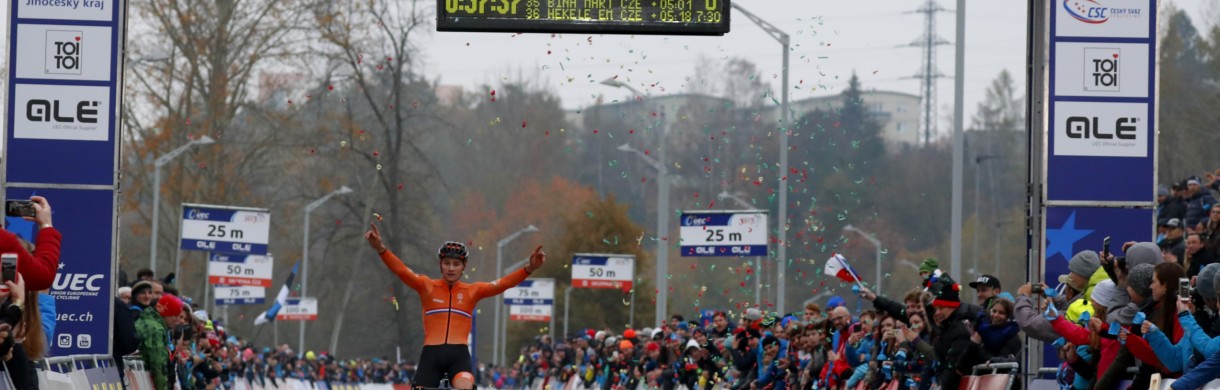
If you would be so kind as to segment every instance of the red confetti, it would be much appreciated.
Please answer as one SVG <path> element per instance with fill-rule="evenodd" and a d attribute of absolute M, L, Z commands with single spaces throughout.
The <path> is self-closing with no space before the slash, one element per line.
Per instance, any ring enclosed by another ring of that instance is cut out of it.
<path fill-rule="evenodd" d="M 375 157 L 379 156 L 379 152 L 375 151 L 374 150 L 373 154 Z"/>
<path fill-rule="evenodd" d="M 328 85 L 328 90 L 332 90 L 332 91 L 334 90 L 334 86 L 332 85 Z"/>
<path fill-rule="evenodd" d="M 527 126 L 527 121 L 523 120 L 522 123 L 522 128 L 526 128 Z"/>
<path fill-rule="evenodd" d="M 404 186 L 404 185 L 400 183 L 400 184 L 397 185 L 397 189 L 400 190 L 402 190 Z"/>
<path fill-rule="evenodd" d="M 593 135 L 594 133 L 595 135 L 599 133 L 599 130 L 598 129 L 594 129 L 593 131 Z"/>

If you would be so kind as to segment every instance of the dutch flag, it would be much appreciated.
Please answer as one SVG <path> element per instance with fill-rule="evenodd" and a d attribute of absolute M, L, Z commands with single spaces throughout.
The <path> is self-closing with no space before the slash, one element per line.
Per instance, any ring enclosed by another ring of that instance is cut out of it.
<path fill-rule="evenodd" d="M 283 306 L 287 305 L 286 299 L 288 298 L 291 284 L 292 285 L 300 263 L 298 262 L 293 268 L 291 273 L 288 276 L 271 307 L 265 312 L 255 318 L 254 325 L 257 326 L 269 322 L 274 321 L 278 312 Z"/>

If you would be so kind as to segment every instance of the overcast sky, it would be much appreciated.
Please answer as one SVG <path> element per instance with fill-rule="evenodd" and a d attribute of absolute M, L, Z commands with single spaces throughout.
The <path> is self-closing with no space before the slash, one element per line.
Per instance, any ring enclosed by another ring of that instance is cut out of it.
<path fill-rule="evenodd" d="M 444 82 L 472 89 L 485 84 L 495 86 L 518 78 L 518 74 L 539 78 L 561 96 L 566 109 L 590 106 L 601 93 L 609 100 L 622 99 L 629 94 L 597 83 L 614 75 L 654 95 L 687 92 L 686 83 L 698 82 L 700 78 L 745 77 L 741 75 L 694 75 L 693 71 L 701 56 L 717 61 L 744 56 L 759 65 L 764 78 L 770 78 L 775 89 L 780 86 L 781 52 L 779 44 L 735 10 L 730 33 L 721 37 L 635 36 L 572 34 L 565 35 L 433 32 L 425 39 L 425 72 Z M 911 77 L 919 73 L 922 54 L 919 47 L 905 47 L 922 35 L 925 18 L 914 12 L 925 0 L 848 1 L 806 0 L 734 0 L 742 6 L 791 35 L 791 96 L 793 100 L 838 93 L 854 70 L 866 88 L 918 94 L 920 81 Z M 989 83 L 1005 68 L 1016 77 L 1017 85 L 1023 89 L 1026 40 L 1026 1 L 971 1 L 967 7 L 965 93 L 967 122 Z M 946 130 L 953 102 L 953 79 L 940 79 L 937 103 L 942 132 Z M 949 11 L 937 14 L 937 34 L 949 42 L 955 39 L 955 15 Z M 938 46 L 938 69 L 949 78 L 955 73 L 953 45 Z M 1190 12 L 1197 25 L 1201 23 L 1201 13 L 1209 0 L 1172 0 L 1175 5 Z M 940 0 L 941 6 L 952 10 L 956 1 Z"/>
<path fill-rule="evenodd" d="M 780 86 L 781 50 L 778 43 L 738 12 L 733 11 L 731 32 L 721 37 L 650 36 L 567 34 L 532 34 L 431 32 L 422 36 L 424 73 L 445 83 L 471 89 L 523 78 L 534 79 L 559 94 L 566 108 L 577 109 L 591 105 L 601 93 L 608 101 L 626 98 L 628 92 L 597 84 L 613 75 L 652 95 L 689 92 L 688 84 L 717 78 L 746 76 L 713 74 L 695 75 L 693 71 L 702 57 L 716 62 L 739 56 L 754 61 L 776 89 Z M 839 93 L 854 70 L 866 88 L 918 94 L 920 83 L 914 77 L 920 70 L 921 48 L 908 46 L 923 33 L 924 15 L 914 13 L 926 0 L 733 0 L 791 35 L 791 96 L 793 100 Z M 1026 1 L 1007 0 L 1001 1 L 971 1 L 967 9 L 965 93 L 967 119 L 973 114 L 989 82 L 1004 68 L 1014 75 L 1019 86 L 1024 85 Z M 1170 0 L 1162 2 L 1188 11 L 1200 30 L 1211 26 L 1203 14 L 1209 7 L 1220 9 L 1216 0 Z M 937 103 L 942 133 L 947 129 L 953 101 L 953 79 L 939 79 Z M 938 70 L 949 78 L 955 73 L 953 45 L 938 46 Z M 937 34 L 948 42 L 955 39 L 954 13 L 937 13 Z M 7 37 L 7 7 L 0 7 L 0 22 Z M 953 9 L 955 0 L 938 0 L 943 8 Z M 436 2 L 425 0 L 421 3 L 433 8 Z"/>

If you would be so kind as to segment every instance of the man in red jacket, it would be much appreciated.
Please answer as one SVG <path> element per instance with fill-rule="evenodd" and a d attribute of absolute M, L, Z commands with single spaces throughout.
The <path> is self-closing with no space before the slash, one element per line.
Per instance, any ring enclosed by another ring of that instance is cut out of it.
<path fill-rule="evenodd" d="M 39 291 L 51 289 L 58 268 L 62 235 L 52 226 L 52 210 L 50 204 L 45 198 L 38 196 L 31 196 L 35 213 L 35 217 L 25 217 L 26 220 L 34 221 L 38 231 L 33 254 L 25 249 L 16 235 L 6 230 L 0 231 L 0 253 L 18 253 L 18 271 L 26 281 L 26 291 Z"/>

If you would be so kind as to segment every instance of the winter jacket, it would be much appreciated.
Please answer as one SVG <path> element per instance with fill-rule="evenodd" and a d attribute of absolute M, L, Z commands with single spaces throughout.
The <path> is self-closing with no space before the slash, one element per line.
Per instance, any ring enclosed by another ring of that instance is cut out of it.
<path fill-rule="evenodd" d="M 1103 281 L 1108 279 L 1108 276 L 1104 270 L 1099 267 L 1095 273 L 1090 276 L 1085 289 L 1081 294 L 1077 294 L 1069 304 L 1065 315 L 1067 320 L 1074 322 L 1078 320 L 1084 312 L 1088 312 L 1091 316 L 1093 313 L 1090 296 L 1096 285 Z"/>
<path fill-rule="evenodd" d="M 819 377 L 825 381 L 830 387 L 834 387 L 845 382 L 847 378 L 843 373 L 852 368 L 846 359 L 847 351 L 847 342 L 850 337 L 850 333 L 851 327 L 849 326 L 844 329 L 835 331 L 832 335 L 832 347 L 838 356 L 838 360 L 828 361 L 824 367 Z M 760 363 L 762 358 L 759 358 Z M 759 376 L 761 377 L 761 371 Z"/>
<path fill-rule="evenodd" d="M 1207 357 L 1220 353 L 1220 336 L 1216 337 L 1212 337 L 1202 329 L 1193 315 L 1188 316 L 1179 316 L 1179 322 L 1189 339 L 1194 351 L 1202 356 Z"/>
<path fill-rule="evenodd" d="M 1158 329 L 1148 335 L 1141 335 L 1133 334 L 1127 337 L 1126 345 L 1133 355 L 1147 366 L 1152 366 L 1164 373 L 1170 373 L 1181 372 L 1185 367 L 1180 351 L 1176 346 L 1184 337 L 1183 329 L 1178 323 L 1178 317 L 1174 315 L 1172 329 L 1173 340 L 1165 340 L 1161 344 L 1161 351 L 1166 355 L 1156 352 L 1150 340 L 1145 337 L 1158 333 L 1164 336 L 1164 329 Z M 1138 333 L 1134 326 L 1130 329 L 1134 333 Z M 1189 348 L 1189 343 L 1185 343 L 1184 348 Z M 1185 359 L 1190 359 L 1188 354 Z"/>
<path fill-rule="evenodd" d="M 957 389 L 963 373 L 968 373 L 976 363 L 983 362 L 970 360 L 966 353 L 971 345 L 971 327 L 966 323 L 974 319 L 974 313 L 981 309 L 976 305 L 962 304 L 950 316 L 940 323 L 938 336 L 933 344 L 934 350 L 940 365 L 936 371 L 937 381 L 942 389 Z"/>
<path fill-rule="evenodd" d="M 1021 351 L 1022 341 L 1018 336 L 1019 328 L 1015 321 L 1010 321 L 1001 325 L 994 325 L 990 323 L 984 323 L 977 326 L 977 331 L 983 340 L 981 344 L 971 344 L 969 353 L 976 361 L 997 363 L 1014 361 Z"/>
<path fill-rule="evenodd" d="M 1140 312 L 1141 309 L 1139 305 L 1133 302 L 1129 302 L 1129 303 L 1117 309 L 1112 308 L 1107 312 L 1106 323 L 1117 322 L 1124 326 L 1131 326 L 1134 317 L 1136 313 Z"/>
<path fill-rule="evenodd" d="M 1143 336 L 1143 337 L 1149 344 L 1158 360 L 1163 364 L 1167 371 L 1172 372 L 1183 372 L 1189 367 L 1189 363 L 1193 353 L 1192 343 L 1189 335 L 1179 338 L 1178 343 L 1171 342 L 1165 334 L 1158 328 Z M 1185 317 L 1191 317 L 1190 312 L 1184 312 Z M 1175 329 L 1184 329 L 1181 325 Z M 1179 319 L 1183 318 L 1179 315 Z"/>
<path fill-rule="evenodd" d="M 1014 319 L 1027 336 L 1034 339 L 1049 343 L 1057 339 L 1061 336 L 1055 332 L 1051 325 L 1046 319 L 1042 311 L 1040 310 L 1035 298 L 1029 296 L 1021 295 L 1016 298 L 1014 309 Z"/>
<path fill-rule="evenodd" d="M 910 326 L 909 320 L 906 314 L 906 306 L 901 302 L 895 301 L 878 295 L 873 301 L 874 308 L 878 311 L 887 313 L 891 317 Z M 925 313 L 931 313 L 935 310 L 931 305 L 925 305 Z M 930 314 L 928 316 L 930 319 Z"/>
<path fill-rule="evenodd" d="M 1087 329 L 1068 321 L 1061 316 L 1050 322 L 1056 332 L 1061 335 L 1067 341 L 1073 344 L 1084 346 L 1090 345 L 1090 338 L 1091 332 Z M 1097 372 L 1102 373 L 1106 372 L 1114 359 L 1118 354 L 1122 346 L 1117 339 L 1111 337 L 1107 334 L 1103 334 L 1099 341 L 1100 356 L 1097 362 Z"/>
<path fill-rule="evenodd" d="M 33 255 L 25 250 L 15 234 L 5 230 L 0 230 L 0 251 L 6 252 L 16 252 L 18 256 L 18 271 L 24 279 L 27 291 L 38 291 L 47 290 L 51 288 L 59 267 L 60 248 L 62 239 L 61 233 L 52 227 L 46 227 L 38 230 L 35 240 L 35 249 Z"/>
<path fill-rule="evenodd" d="M 1078 358 L 1076 362 L 1069 363 L 1070 371 L 1074 373 L 1071 388 L 1075 390 L 1088 390 L 1093 389 L 1093 384 L 1095 380 L 1097 372 L 1097 356 L 1093 356 L 1088 345 L 1080 345 L 1075 347 Z"/>
<path fill-rule="evenodd" d="M 1166 201 L 1157 205 L 1156 212 L 1156 221 L 1167 221 L 1174 218 L 1184 219 L 1186 215 L 1186 205 L 1184 200 L 1179 197 L 1169 196 Z"/>
<path fill-rule="evenodd" d="M 1186 205 L 1185 226 L 1194 228 L 1199 223 L 1207 220 L 1210 207 L 1217 202 L 1212 196 L 1208 190 L 1200 190 L 1193 196 L 1185 200 Z"/>
<path fill-rule="evenodd" d="M 54 339 L 56 325 L 57 313 L 55 300 L 54 296 L 47 294 L 38 294 L 38 304 L 42 327 L 47 341 L 44 345 L 48 346 L 55 345 L 50 342 Z M 115 307 L 117 311 L 123 313 L 122 307 L 126 306 L 116 299 Z"/>
<path fill-rule="evenodd" d="M 148 307 L 141 310 L 135 322 L 136 333 L 142 338 L 140 348 L 141 354 L 148 371 L 152 374 L 152 378 L 156 389 L 169 389 L 168 371 L 169 367 L 168 332 L 164 320 L 153 307 Z"/>
<path fill-rule="evenodd" d="M 1176 390 L 1193 390 L 1201 388 L 1206 384 L 1216 378 L 1220 378 L 1220 354 L 1211 354 L 1204 362 L 1187 371 L 1171 385 L 1171 389 Z"/>

